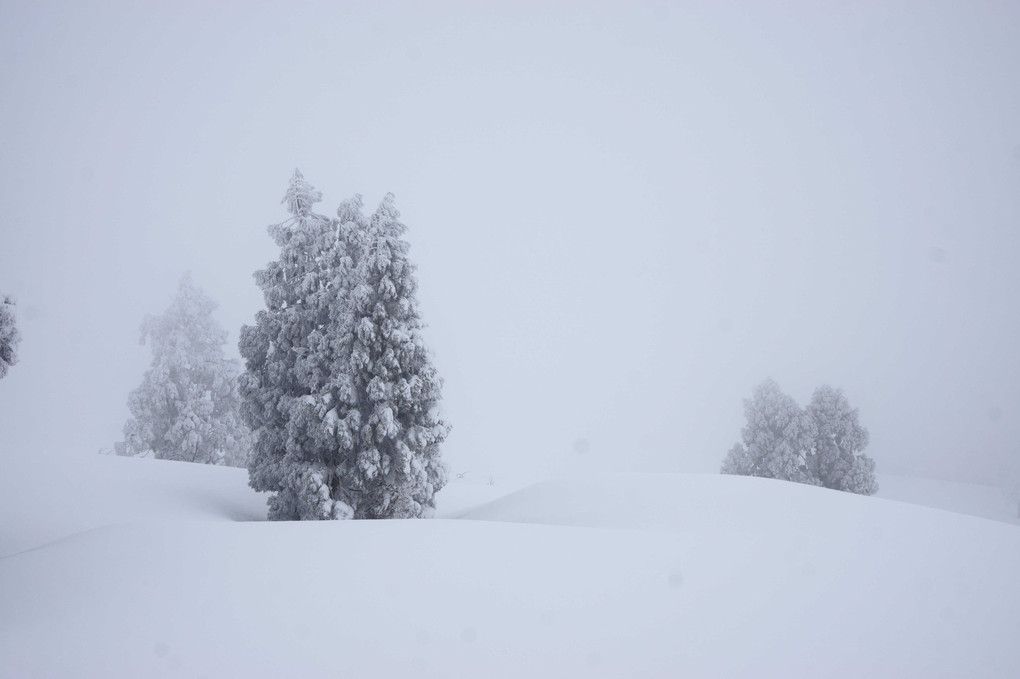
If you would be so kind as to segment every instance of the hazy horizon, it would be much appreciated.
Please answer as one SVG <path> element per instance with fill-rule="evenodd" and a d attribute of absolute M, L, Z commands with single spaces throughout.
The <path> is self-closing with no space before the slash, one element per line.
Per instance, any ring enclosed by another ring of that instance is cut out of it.
<path fill-rule="evenodd" d="M 454 428 L 444 448 L 452 471 L 478 474 L 569 473 L 578 469 L 715 472 L 743 425 L 742 400 L 768 376 L 803 404 L 822 383 L 842 388 L 869 431 L 878 471 L 993 483 L 1003 465 L 1020 457 L 1020 324 L 1016 313 L 1020 274 L 1020 6 L 1014 3 L 700 4 L 679 2 L 506 4 L 237 3 L 195 4 L 39 2 L 0 6 L 3 154 L 0 291 L 17 297 L 21 360 L 0 383 L 0 465 L 42 456 L 91 455 L 119 440 L 128 398 L 149 363 L 148 348 L 137 344 L 142 318 L 166 309 L 185 270 L 216 301 L 235 356 L 238 330 L 263 304 L 251 274 L 278 255 L 265 227 L 287 217 L 280 201 L 295 166 L 326 196 L 317 211 L 331 216 L 342 199 L 361 192 L 368 212 L 390 191 L 408 228 L 429 342 L 445 382 L 444 411 Z"/>

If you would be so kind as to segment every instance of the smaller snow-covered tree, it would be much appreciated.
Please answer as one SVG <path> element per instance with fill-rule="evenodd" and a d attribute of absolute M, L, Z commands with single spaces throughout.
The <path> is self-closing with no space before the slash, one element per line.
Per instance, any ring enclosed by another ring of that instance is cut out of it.
<path fill-rule="evenodd" d="M 873 459 L 864 455 L 857 455 L 854 459 L 849 471 L 844 477 L 840 490 L 865 495 L 874 495 L 879 488 L 875 473 L 875 463 Z"/>
<path fill-rule="evenodd" d="M 180 282 L 176 298 L 162 316 L 146 318 L 142 328 L 142 342 L 151 341 L 153 356 L 152 367 L 144 374 L 142 384 L 128 396 L 132 416 L 124 426 L 125 440 L 115 445 L 118 456 L 142 456 L 152 454 L 155 458 L 244 467 L 250 446 L 250 433 L 240 420 L 237 379 L 240 372 L 239 362 L 224 357 L 222 350 L 228 335 L 211 316 L 216 304 L 193 284 L 188 274 Z"/>
<path fill-rule="evenodd" d="M 755 388 L 750 399 L 744 400 L 744 410 L 747 423 L 742 430 L 742 443 L 736 444 L 726 457 L 721 469 L 722 473 L 772 478 L 812 484 L 817 484 L 808 467 L 815 429 L 811 420 L 792 398 L 781 391 L 777 383 L 770 379 Z"/>
<path fill-rule="evenodd" d="M 0 301 L 0 379 L 6 375 L 10 367 L 17 362 L 17 349 L 21 339 L 16 325 L 14 312 L 15 300 L 9 296 L 5 296 Z"/>
<path fill-rule="evenodd" d="M 734 475 L 745 475 L 749 476 L 754 475 L 755 466 L 747 450 L 742 443 L 735 443 L 725 458 L 720 473 Z"/>
<path fill-rule="evenodd" d="M 862 453 L 869 441 L 869 433 L 860 423 L 857 409 L 852 408 L 841 390 L 826 385 L 816 389 L 806 410 L 813 423 L 815 433 L 813 449 L 809 462 L 810 469 L 821 485 L 827 488 L 868 495 L 874 494 L 878 488 L 874 472 L 874 461 Z"/>

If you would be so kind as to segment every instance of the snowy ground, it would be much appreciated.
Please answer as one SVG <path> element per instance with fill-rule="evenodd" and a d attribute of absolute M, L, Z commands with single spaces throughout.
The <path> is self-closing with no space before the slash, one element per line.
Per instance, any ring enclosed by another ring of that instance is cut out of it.
<path fill-rule="evenodd" d="M 889 475 L 878 475 L 880 487 L 877 497 L 912 503 L 980 517 L 1013 523 L 1020 523 L 1017 518 L 1017 505 L 1008 499 L 1005 493 L 999 488 L 989 485 L 956 482 L 916 477 Z"/>
<path fill-rule="evenodd" d="M 787 483 L 713 475 L 617 475 L 536 484 L 508 494 L 499 486 L 453 484 L 440 495 L 440 520 L 397 522 L 262 523 L 264 500 L 247 489 L 244 470 L 96 456 L 60 473 L 18 479 L 0 498 L 0 677 L 544 677 L 811 676 L 844 677 L 1014 677 L 1020 675 L 1020 586 L 1020 527 L 879 498 L 865 498 Z M 43 485 L 66 492 L 37 492 Z"/>

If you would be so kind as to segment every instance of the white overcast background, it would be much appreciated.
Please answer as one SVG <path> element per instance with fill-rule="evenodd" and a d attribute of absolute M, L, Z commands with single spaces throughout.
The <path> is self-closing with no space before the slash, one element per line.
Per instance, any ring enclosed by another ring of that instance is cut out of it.
<path fill-rule="evenodd" d="M 164 311 L 186 269 L 215 301 L 235 357 L 238 330 L 263 304 L 251 274 L 277 255 L 265 227 L 286 217 L 280 201 L 295 166 L 325 195 L 320 211 L 331 216 L 342 199 L 361 192 L 370 211 L 387 191 L 395 193 L 419 272 L 421 309 L 445 389 L 444 410 L 454 428 L 444 450 L 453 471 L 479 475 L 570 473 L 577 469 L 715 471 L 743 425 L 742 398 L 769 376 L 803 404 L 823 382 L 843 388 L 873 436 L 868 451 L 882 471 L 991 482 L 1020 448 L 1020 2 L 461 2 L 457 3 L 39 2 L 7 0 L 0 11 L 0 291 L 16 295 L 22 336 L 20 361 L 0 384 L 0 467 L 31 459 L 94 455 L 120 438 L 128 393 L 138 385 L 150 355 L 137 341 L 143 317 Z"/>

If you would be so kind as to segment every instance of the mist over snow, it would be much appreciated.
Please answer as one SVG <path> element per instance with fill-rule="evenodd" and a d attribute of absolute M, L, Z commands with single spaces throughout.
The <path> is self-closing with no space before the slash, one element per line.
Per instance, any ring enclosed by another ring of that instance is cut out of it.
<path fill-rule="evenodd" d="M 1020 2 L 721 3 L 665 0 L 469 2 L 38 2 L 0 2 L 0 578 L 0 677 L 678 677 L 1020 677 L 1020 314 Z"/>
<path fill-rule="evenodd" d="M 1020 283 L 1020 8 L 1014 3 L 868 3 L 851 6 L 676 3 L 212 3 L 37 3 L 0 6 L 0 144 L 0 293 L 16 297 L 21 358 L 0 384 L 0 467 L 31 474 L 33 458 L 89 456 L 121 439 L 128 397 L 151 359 L 137 340 L 142 319 L 167 307 L 185 270 L 215 301 L 234 356 L 238 330 L 263 304 L 251 274 L 276 255 L 265 227 L 287 217 L 279 201 L 295 166 L 325 192 L 324 213 L 357 191 L 373 206 L 392 190 L 408 230 L 428 342 L 444 382 L 444 412 L 453 429 L 443 451 L 453 473 L 504 478 L 581 470 L 714 471 L 740 434 L 743 397 L 768 376 L 803 403 L 820 383 L 841 387 L 860 412 L 879 471 L 992 483 L 1020 441 L 1020 330 L 1015 307 Z"/>

